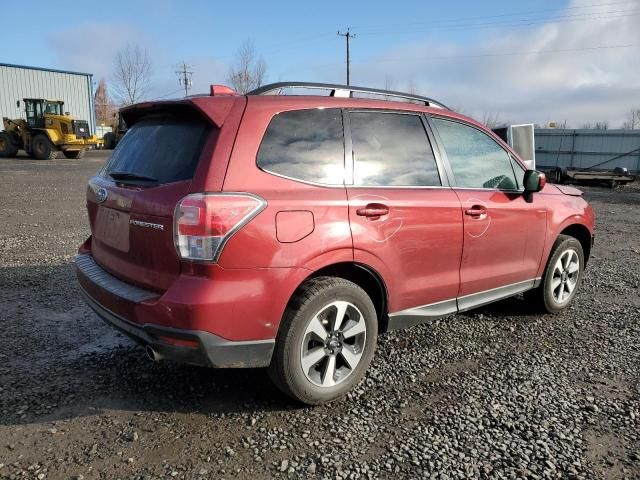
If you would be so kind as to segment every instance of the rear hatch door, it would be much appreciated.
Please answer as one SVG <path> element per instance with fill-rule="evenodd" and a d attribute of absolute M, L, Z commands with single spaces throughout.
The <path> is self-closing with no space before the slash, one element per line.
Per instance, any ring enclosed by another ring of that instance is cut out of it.
<path fill-rule="evenodd" d="M 152 111 L 135 119 L 103 168 L 89 183 L 87 202 L 92 234 L 91 250 L 96 262 L 109 272 L 123 280 L 151 290 L 162 291 L 167 289 L 181 270 L 173 239 L 173 217 L 176 204 L 189 193 L 198 165 L 206 156 L 210 158 L 218 133 L 218 128 L 195 110 L 184 108 L 171 108 Z"/>

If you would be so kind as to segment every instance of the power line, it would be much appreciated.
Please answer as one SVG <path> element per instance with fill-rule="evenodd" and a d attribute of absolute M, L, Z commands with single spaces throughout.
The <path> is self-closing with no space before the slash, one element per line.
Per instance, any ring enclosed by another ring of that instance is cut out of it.
<path fill-rule="evenodd" d="M 541 50 L 535 51 L 520 51 L 496 53 L 477 54 L 467 55 L 449 55 L 437 56 L 429 55 L 429 59 L 470 58 L 492 57 L 511 56 L 528 55 L 541 54 L 549 54 L 596 50 L 607 49 L 640 47 L 640 44 L 629 44 L 625 45 L 608 45 L 587 47 L 566 49 Z M 405 61 L 407 59 L 391 59 L 384 61 L 384 63 L 401 61 Z"/>
<path fill-rule="evenodd" d="M 337 35 L 345 37 L 346 41 L 346 84 L 350 86 L 350 39 L 355 37 L 356 35 L 351 33 L 348 27 L 346 33 L 337 32 Z"/>
<path fill-rule="evenodd" d="M 542 18 L 531 18 L 494 22 L 482 22 L 463 24 L 439 25 L 434 23 L 432 27 L 426 27 L 418 29 L 403 28 L 402 30 L 383 30 L 359 32 L 360 35 L 370 36 L 375 35 L 384 35 L 405 34 L 426 32 L 434 30 L 443 31 L 451 30 L 492 28 L 501 27 L 517 27 L 551 23 L 568 23 L 584 21 L 602 20 L 635 16 L 640 15 L 640 10 L 634 9 L 626 10 L 607 12 L 598 12 Z"/>
<path fill-rule="evenodd" d="M 357 35 L 373 35 L 377 34 L 366 30 L 382 29 L 387 28 L 413 26 L 441 26 L 440 30 L 465 28 L 465 25 L 446 25 L 452 23 L 466 21 L 510 17 L 521 15 L 542 14 L 549 12 L 558 12 L 559 9 L 551 9 L 533 10 L 509 13 L 482 16 L 464 17 L 456 17 L 429 22 L 413 22 L 398 24 L 389 23 L 382 25 L 359 25 L 350 27 L 359 30 Z M 307 36 L 292 38 L 267 45 L 261 50 L 271 52 L 288 50 L 302 47 L 311 43 L 315 40 L 328 37 L 328 33 L 325 32 Z M 637 5 L 638 0 L 626 0 L 604 3 L 597 3 L 581 6 L 565 7 L 560 10 L 564 11 L 575 10 L 580 10 L 597 7 L 604 7 L 625 4 L 632 4 Z M 555 16 L 550 18 L 532 19 L 527 21 L 539 20 L 543 23 L 560 17 Z M 609 12 L 591 12 L 590 15 L 598 15 L 608 13 Z M 489 24 L 480 24 L 475 28 L 485 28 Z M 420 33 L 420 31 L 413 30 L 406 33 Z M 504 25 L 516 27 L 529 25 Z M 513 19 L 508 21 L 515 22 L 520 20 Z"/>

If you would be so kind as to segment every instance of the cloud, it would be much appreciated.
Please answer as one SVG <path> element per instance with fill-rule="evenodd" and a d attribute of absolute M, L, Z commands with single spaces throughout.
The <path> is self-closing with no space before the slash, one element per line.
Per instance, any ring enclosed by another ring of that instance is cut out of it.
<path fill-rule="evenodd" d="M 208 92 L 210 83 L 224 83 L 227 67 L 225 63 L 207 56 L 180 58 L 174 58 L 173 54 L 165 51 L 140 28 L 128 23 L 109 23 L 87 22 L 52 34 L 48 38 L 48 43 L 56 59 L 55 64 L 66 69 L 92 73 L 96 82 L 104 78 L 108 85 L 113 82 L 113 75 L 116 53 L 128 44 L 137 45 L 147 50 L 151 64 L 151 80 L 147 98 L 173 98 L 182 96 L 183 92 L 176 71 L 180 70 L 183 60 L 193 72 L 193 85 L 188 94 Z"/>
<path fill-rule="evenodd" d="M 361 63 L 354 63 L 359 83 L 382 85 L 386 76 L 392 78 L 396 89 L 406 88 L 408 82 L 414 82 L 419 92 L 438 99 L 445 103 L 477 118 L 482 118 L 483 114 L 499 115 L 500 120 L 515 123 L 545 123 L 551 120 L 567 120 L 569 125 L 578 127 L 584 123 L 605 120 L 615 127 L 620 126 L 630 107 L 640 107 L 640 77 L 637 72 L 640 55 L 640 11 L 627 4 L 625 13 L 566 18 L 525 28 L 506 28 L 488 31 L 472 44 L 447 42 L 436 38 L 406 44 Z M 555 16 L 595 11 L 574 8 L 591 4 L 589 0 L 570 3 L 572 9 Z M 598 11 L 621 11 L 624 7 L 600 7 Z M 593 47 L 635 45 L 627 48 L 595 48 Z"/>
<path fill-rule="evenodd" d="M 128 43 L 135 43 L 141 38 L 134 26 L 124 23 L 109 23 L 85 22 L 76 26 L 52 33 L 47 39 L 47 45 L 51 48 L 56 59 L 55 64 L 67 69 L 93 73 L 96 79 L 105 78 L 110 79 L 116 52 Z"/>

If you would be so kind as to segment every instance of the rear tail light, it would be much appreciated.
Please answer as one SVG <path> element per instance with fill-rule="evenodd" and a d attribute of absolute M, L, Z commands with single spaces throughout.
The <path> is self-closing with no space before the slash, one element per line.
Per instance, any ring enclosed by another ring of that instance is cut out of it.
<path fill-rule="evenodd" d="M 224 246 L 231 236 L 246 224 L 265 208 L 266 202 L 262 199 L 254 195 L 243 193 L 215 193 L 209 194 L 199 193 L 189 195 L 181 200 L 176 208 L 174 218 L 174 235 L 177 252 L 182 259 L 213 262 L 217 261 Z"/>

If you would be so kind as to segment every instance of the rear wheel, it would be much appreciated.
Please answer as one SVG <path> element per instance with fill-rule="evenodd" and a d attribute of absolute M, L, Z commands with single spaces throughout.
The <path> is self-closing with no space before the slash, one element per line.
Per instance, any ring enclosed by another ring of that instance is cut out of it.
<path fill-rule="evenodd" d="M 15 157 L 18 152 L 18 147 L 13 144 L 9 135 L 5 132 L 0 132 L 0 157 L 11 158 Z"/>
<path fill-rule="evenodd" d="M 110 150 L 114 149 L 116 145 L 116 141 L 115 134 L 111 132 L 107 132 L 104 136 L 103 138 L 104 142 L 104 148 Z"/>
<path fill-rule="evenodd" d="M 43 134 L 38 134 L 33 138 L 31 148 L 32 146 L 32 152 L 33 157 L 39 160 L 51 160 L 57 157 L 58 152 L 48 138 Z"/>
<path fill-rule="evenodd" d="M 557 313 L 567 308 L 575 296 L 581 280 L 584 269 L 584 255 L 582 246 L 578 240 L 573 237 L 565 235 L 560 235 L 553 246 L 543 277 L 541 285 L 534 290 L 527 292 L 526 297 L 536 306 L 549 313 Z"/>
<path fill-rule="evenodd" d="M 78 159 L 83 158 L 85 154 L 85 150 L 80 150 L 78 151 L 64 151 L 63 153 L 66 158 L 71 159 Z"/>
<path fill-rule="evenodd" d="M 312 405 L 320 404 L 334 400 L 344 395 L 361 380 L 372 359 L 377 339 L 377 315 L 370 297 L 359 286 L 345 279 L 329 277 L 318 277 L 307 282 L 300 287 L 292 299 L 284 315 L 269 371 L 272 379 L 283 392 L 301 402 Z"/>

